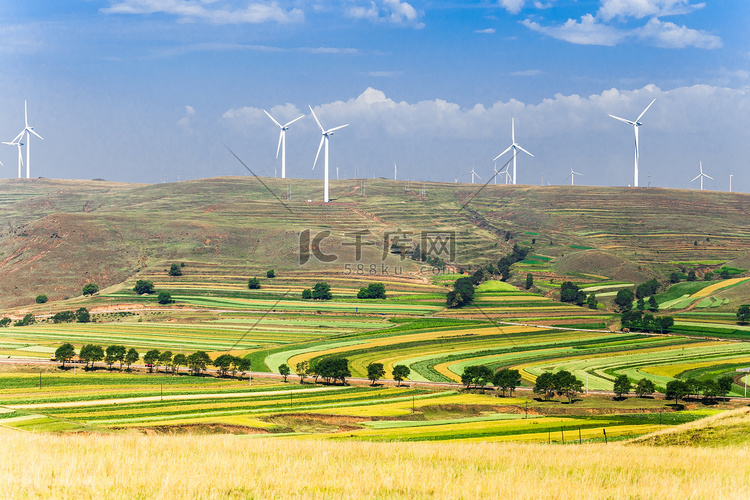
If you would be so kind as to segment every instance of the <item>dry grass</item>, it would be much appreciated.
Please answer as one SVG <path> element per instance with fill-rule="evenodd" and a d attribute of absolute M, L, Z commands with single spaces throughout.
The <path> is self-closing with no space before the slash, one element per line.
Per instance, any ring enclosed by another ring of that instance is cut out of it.
<path fill-rule="evenodd" d="M 750 453 L 746 448 L 698 449 L 679 447 L 658 448 L 614 445 L 559 446 L 483 443 L 388 443 L 304 441 L 271 438 L 253 439 L 224 436 L 67 435 L 34 435 L 0 429 L 6 452 L 0 464 L 0 496 L 7 498 L 406 498 L 743 498 L 750 496 L 750 477 L 746 466 Z"/>

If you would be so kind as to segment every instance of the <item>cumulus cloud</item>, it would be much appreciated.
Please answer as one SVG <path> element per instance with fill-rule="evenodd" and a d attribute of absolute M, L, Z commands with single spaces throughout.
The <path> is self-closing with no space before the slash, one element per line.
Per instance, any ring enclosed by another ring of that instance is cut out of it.
<path fill-rule="evenodd" d="M 525 0 L 499 0 L 499 5 L 511 13 L 514 14 L 518 14 L 525 4 Z"/>
<path fill-rule="evenodd" d="M 474 33 L 483 34 L 493 34 L 495 33 L 495 29 L 491 28 L 485 28 L 487 29 L 482 29 L 474 30 Z"/>
<path fill-rule="evenodd" d="M 519 183 L 537 184 L 542 174 L 553 183 L 562 183 L 572 165 L 585 176 L 580 182 L 595 185 L 627 185 L 632 183 L 633 129 L 609 117 L 608 113 L 633 119 L 653 100 L 657 100 L 642 120 L 644 124 L 640 131 L 642 184 L 646 185 L 649 173 L 654 186 L 691 188 L 690 179 L 696 175 L 698 161 L 702 160 L 707 172 L 719 181 L 734 172 L 735 189 L 750 189 L 750 178 L 742 180 L 740 173 L 750 149 L 743 126 L 750 111 L 750 89 L 734 89 L 702 85 L 665 90 L 649 85 L 635 90 L 610 89 L 590 96 L 554 95 L 535 104 L 512 100 L 466 107 L 441 99 L 412 102 L 394 100 L 378 89 L 369 88 L 356 97 L 315 106 L 315 111 L 324 126 L 331 127 L 346 123 L 351 126 L 336 133 L 331 143 L 332 165 L 341 168 L 342 177 L 353 175 L 354 165 L 358 165 L 361 176 L 389 176 L 394 160 L 399 164 L 399 177 L 414 180 L 452 180 L 470 170 L 472 163 L 476 163 L 476 171 L 486 179 L 491 176 L 493 158 L 510 144 L 510 118 L 515 118 L 516 140 L 536 157 L 519 160 Z M 248 160 L 260 165 L 271 164 L 274 160 L 277 130 L 259 108 L 247 107 L 228 110 L 221 119 L 228 132 L 241 136 Z M 308 117 L 295 123 L 288 142 L 288 167 L 291 175 L 308 176 L 320 138 L 320 132 L 313 120 Z M 301 112 L 296 105 L 286 104 L 269 110 L 280 120 L 296 118 Z"/>
<path fill-rule="evenodd" d="M 646 25 L 633 31 L 637 36 L 652 43 L 657 46 L 667 48 L 676 48 L 693 47 L 705 49 L 716 49 L 722 47 L 722 40 L 717 36 L 711 35 L 702 31 L 692 29 L 669 22 L 663 22 L 656 18 L 651 18 Z"/>
<path fill-rule="evenodd" d="M 692 4 L 689 0 L 601 0 L 601 5 L 597 15 L 605 20 L 610 20 L 616 17 L 624 18 L 631 17 L 639 19 L 647 17 L 661 17 L 671 15 L 676 15 L 685 14 L 704 7 L 705 3 Z"/>
<path fill-rule="evenodd" d="M 419 29 L 425 26 L 420 20 L 421 14 L 410 3 L 400 0 L 372 0 L 364 5 L 355 5 L 348 8 L 347 11 L 348 16 L 357 19 L 365 19 L 374 22 L 387 22 L 399 25 L 409 25 Z"/>
<path fill-rule="evenodd" d="M 112 14 L 153 14 L 160 13 L 177 16 L 180 21 L 203 21 L 215 24 L 254 24 L 268 22 L 276 22 L 280 23 L 297 22 L 304 20 L 304 12 L 298 8 L 286 10 L 278 6 L 277 2 L 261 3 L 255 3 L 251 2 L 242 7 L 235 7 L 231 2 L 224 0 L 112 0 L 110 7 L 101 9 L 101 12 Z"/>
<path fill-rule="evenodd" d="M 592 14 L 586 14 L 578 21 L 569 18 L 564 24 L 557 26 L 543 26 L 538 23 L 528 20 L 522 21 L 522 24 L 533 30 L 554 38 L 581 45 L 597 45 L 612 46 L 616 45 L 627 37 L 626 32 L 605 24 L 600 23 Z"/>

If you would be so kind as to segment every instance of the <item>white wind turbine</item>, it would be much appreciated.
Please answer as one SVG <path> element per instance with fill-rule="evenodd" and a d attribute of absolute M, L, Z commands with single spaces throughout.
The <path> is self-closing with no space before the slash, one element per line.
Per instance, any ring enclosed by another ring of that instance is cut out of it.
<path fill-rule="evenodd" d="M 495 161 L 503 155 L 509 151 L 513 150 L 513 167 L 512 184 L 517 184 L 516 169 L 516 162 L 517 150 L 522 151 L 532 157 L 535 156 L 520 146 L 515 140 L 514 122 L 514 118 L 512 118 L 512 144 L 505 150 L 497 156 L 494 160 Z"/>
<path fill-rule="evenodd" d="M 41 136 L 33 130 L 33 127 L 29 126 L 28 120 L 27 105 L 27 101 L 25 101 L 25 127 L 12 142 L 18 142 L 26 133 L 26 179 L 30 178 L 30 135 L 32 134 L 38 137 L 43 140 Z"/>
<path fill-rule="evenodd" d="M 574 185 L 574 176 L 576 175 L 580 175 L 582 176 L 583 174 L 576 172 L 571 168 L 569 176 L 571 180 L 571 185 Z"/>
<path fill-rule="evenodd" d="M 700 190 L 703 190 L 703 178 L 705 177 L 714 180 L 713 178 L 703 172 L 702 167 L 702 161 L 700 161 L 699 164 L 700 171 L 699 175 L 692 179 L 691 182 L 692 182 L 700 178 Z"/>
<path fill-rule="evenodd" d="M 312 114 L 322 133 L 321 141 L 319 146 L 313 166 L 313 171 L 315 167 L 322 147 L 325 143 L 324 164 L 324 203 L 329 203 L 329 181 L 328 177 L 329 169 L 329 138 L 335 131 L 348 126 L 347 124 L 329 129 L 328 130 L 324 129 L 314 112 L 311 106 L 309 106 Z"/>
<path fill-rule="evenodd" d="M 635 121 L 628 120 L 609 114 L 609 116 L 627 124 L 632 125 L 634 129 L 635 143 L 634 179 L 634 187 L 638 187 L 638 178 L 639 156 L 639 128 L 642 124 L 640 120 L 655 101 L 654 98 L 649 105 L 642 112 Z"/>
<path fill-rule="evenodd" d="M 265 114 L 280 128 L 280 132 L 279 141 L 277 146 L 277 150 L 276 157 L 278 160 L 279 151 L 281 148 L 282 158 L 282 178 L 285 178 L 285 140 L 286 132 L 289 128 L 290 125 L 304 117 L 306 115 L 302 115 L 289 122 L 284 125 L 282 125 L 265 110 L 264 109 Z"/>
<path fill-rule="evenodd" d="M 17 146 L 18 152 L 18 178 L 20 179 L 22 175 L 23 160 L 21 147 L 23 146 L 23 143 L 18 142 L 17 139 L 20 137 L 15 137 L 17 138 L 10 142 L 3 142 L 3 144 L 13 146 Z"/>
<path fill-rule="evenodd" d="M 473 165 L 470 173 L 471 175 L 471 183 L 474 184 L 474 178 L 475 176 L 482 180 L 481 176 L 475 172 L 475 168 Z"/>

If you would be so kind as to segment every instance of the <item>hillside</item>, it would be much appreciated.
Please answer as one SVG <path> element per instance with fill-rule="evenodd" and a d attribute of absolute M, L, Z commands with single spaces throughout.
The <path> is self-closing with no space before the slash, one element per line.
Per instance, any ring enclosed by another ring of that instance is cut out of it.
<path fill-rule="evenodd" d="M 568 277 L 585 284 L 610 281 L 635 282 L 688 267 L 704 272 L 728 261 L 745 262 L 750 249 L 749 196 L 745 194 L 679 190 L 553 186 L 549 187 L 424 183 L 427 198 L 418 197 L 420 185 L 381 179 L 366 181 L 366 196 L 360 196 L 361 180 L 331 181 L 332 204 L 306 201 L 320 199 L 320 182 L 300 179 L 263 179 L 275 196 L 253 177 L 226 177 L 155 185 L 40 179 L 9 179 L 0 186 L 0 258 L 0 309 L 31 304 L 36 294 L 45 293 L 53 300 L 78 295 L 84 283 L 95 282 L 104 288 L 144 274 L 161 273 L 172 262 L 188 262 L 193 269 L 202 268 L 245 276 L 263 273 L 269 268 L 282 269 L 289 275 L 313 271 L 345 276 L 362 263 L 364 274 L 400 271 L 401 278 L 424 284 L 432 269 L 383 249 L 386 238 L 403 243 L 407 249 L 420 241 L 421 231 L 448 233 L 455 243 L 455 264 L 465 268 L 498 260 L 516 243 L 534 247 L 529 259 L 517 265 L 517 281 L 532 271 L 539 285 L 552 284 Z M 299 265 L 300 234 L 307 230 L 313 239 L 321 231 L 332 231 L 320 244 L 321 253 L 338 257 L 334 262 L 322 262 L 314 257 Z M 361 238 L 361 259 L 356 259 L 356 238 Z M 291 190 L 291 201 L 280 202 Z"/>

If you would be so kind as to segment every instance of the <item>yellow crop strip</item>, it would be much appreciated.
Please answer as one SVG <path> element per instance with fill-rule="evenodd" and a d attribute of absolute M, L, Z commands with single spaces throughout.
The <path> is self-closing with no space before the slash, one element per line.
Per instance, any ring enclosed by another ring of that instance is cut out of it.
<path fill-rule="evenodd" d="M 712 366 L 717 364 L 717 360 L 712 360 L 710 361 L 676 364 L 649 366 L 639 368 L 647 373 L 659 376 L 669 377 L 673 378 L 680 373 L 688 370 Z M 750 364 L 750 357 L 745 356 L 741 356 L 736 358 L 723 358 L 720 362 L 745 363 Z"/>
<path fill-rule="evenodd" d="M 743 278 L 735 278 L 721 281 L 717 283 L 711 285 L 696 292 L 689 297 L 693 298 L 698 298 L 705 297 L 710 295 L 714 292 L 721 289 L 731 286 L 750 279 L 750 278 L 745 277 Z"/>

